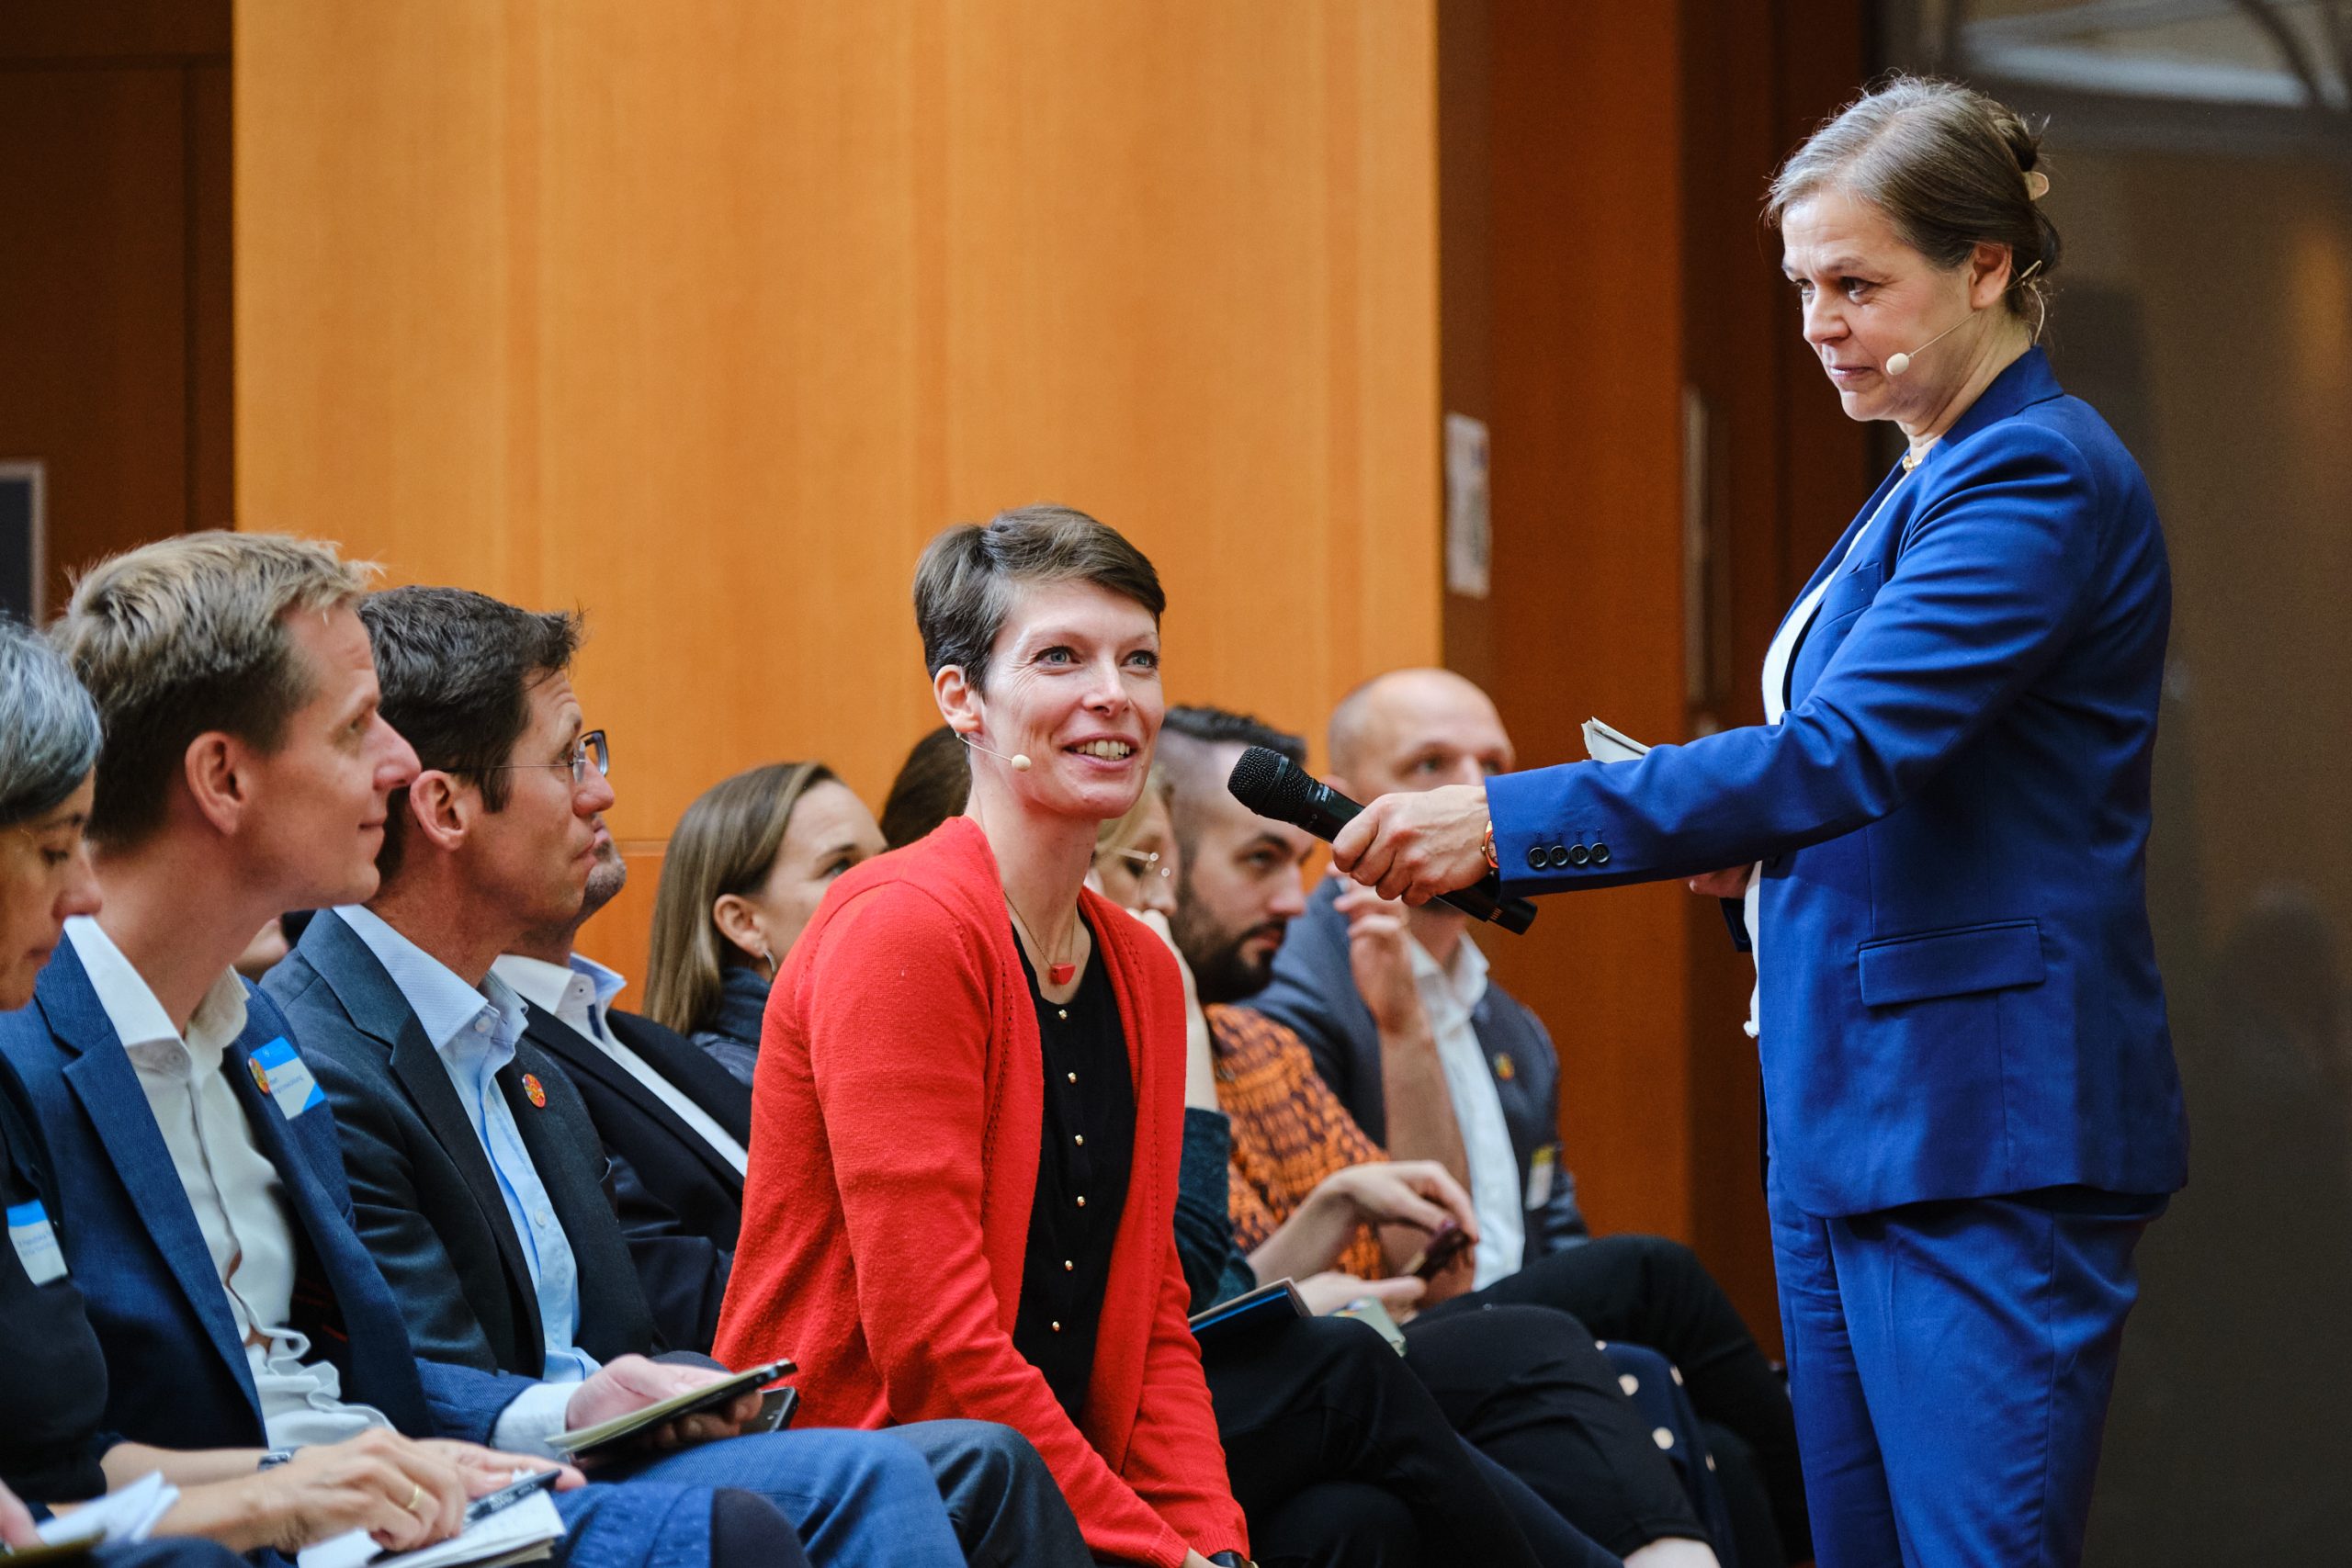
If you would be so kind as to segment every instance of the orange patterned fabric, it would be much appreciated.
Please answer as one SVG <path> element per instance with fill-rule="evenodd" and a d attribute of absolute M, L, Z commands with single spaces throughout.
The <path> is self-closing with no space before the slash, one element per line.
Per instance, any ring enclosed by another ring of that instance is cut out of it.
<path fill-rule="evenodd" d="M 1216 1005 L 1206 1010 L 1212 1035 L 1216 1094 L 1232 1127 L 1233 1154 L 1229 1168 L 1229 1207 L 1237 1247 L 1246 1254 L 1266 1240 L 1323 1179 L 1346 1167 L 1386 1158 L 1321 1079 L 1304 1043 L 1293 1030 L 1246 1009 Z M 1360 1226 L 1334 1267 L 1363 1279 L 1381 1278 L 1387 1272 L 1377 1240 L 1369 1227 Z"/>

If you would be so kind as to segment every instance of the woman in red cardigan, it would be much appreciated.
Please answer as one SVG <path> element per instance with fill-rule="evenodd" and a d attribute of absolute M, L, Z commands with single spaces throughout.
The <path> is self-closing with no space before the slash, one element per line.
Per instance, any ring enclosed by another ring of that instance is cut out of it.
<path fill-rule="evenodd" d="M 1047 1461 L 1098 1557 L 1175 1568 L 1245 1562 L 1248 1546 L 1185 1313 L 1189 1294 L 1173 1241 L 1185 1065 L 1184 1002 L 1172 956 L 1147 929 L 1083 886 L 1100 822 L 1124 815 L 1143 790 L 1163 711 L 1157 635 L 1165 599 L 1150 563 L 1114 531 L 1080 513 L 1039 506 L 946 531 L 925 550 L 914 585 L 917 617 L 940 711 L 973 749 L 967 810 L 916 843 L 843 874 L 794 948 L 770 997 L 754 1081 L 753 1146 L 741 1235 L 714 1353 L 732 1364 L 791 1355 L 808 1420 L 867 1427 L 946 1416 L 996 1420 L 1022 1431 Z"/>

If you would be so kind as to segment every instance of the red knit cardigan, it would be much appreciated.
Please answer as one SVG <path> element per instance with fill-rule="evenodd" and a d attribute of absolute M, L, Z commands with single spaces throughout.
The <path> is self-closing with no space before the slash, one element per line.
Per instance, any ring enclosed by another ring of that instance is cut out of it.
<path fill-rule="evenodd" d="M 1173 1212 L 1181 1155 L 1185 1030 L 1181 983 L 1171 956 L 1142 924 L 1090 891 L 1080 896 L 1123 1019 L 1137 1106 L 1134 1167 L 1114 1247 L 1083 1427 L 1074 1427 L 1039 1372 L 1012 1345 L 1040 1150 L 1044 1101 L 1040 1036 L 990 848 L 976 823 L 957 817 L 916 844 L 863 863 L 839 879 L 796 945 L 770 997 L 754 1080 L 752 1141 L 741 1237 L 714 1353 L 730 1365 L 790 1355 L 808 1424 L 868 1427 L 946 1416 L 993 1420 L 1021 1430 L 1046 1459 L 1096 1555 L 1176 1567 L 1188 1551 L 1248 1550 L 1186 1312 L 1190 1295 L 1174 1244 Z"/>

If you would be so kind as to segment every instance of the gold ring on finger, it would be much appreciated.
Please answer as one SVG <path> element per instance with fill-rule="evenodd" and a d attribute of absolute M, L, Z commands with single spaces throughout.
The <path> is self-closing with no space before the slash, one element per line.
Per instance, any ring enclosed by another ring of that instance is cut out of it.
<path fill-rule="evenodd" d="M 425 1500 L 426 1495 L 421 1483 L 412 1481 L 412 1494 L 405 1506 L 407 1511 L 422 1516 L 419 1511 L 419 1505 Z"/>

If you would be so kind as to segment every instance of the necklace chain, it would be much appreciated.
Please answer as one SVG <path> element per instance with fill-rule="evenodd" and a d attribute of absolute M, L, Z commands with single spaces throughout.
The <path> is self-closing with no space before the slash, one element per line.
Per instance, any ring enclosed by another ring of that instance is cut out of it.
<path fill-rule="evenodd" d="M 1055 959 L 1050 950 L 1035 935 L 1008 894 L 1005 902 L 1016 927 L 1040 958 L 1044 960 L 1048 971 L 1059 968 L 1075 968 L 1074 950 L 1077 944 L 1075 930 L 1071 944 L 1073 957 L 1062 960 Z M 1082 927 L 1082 920 L 1073 923 Z"/>

